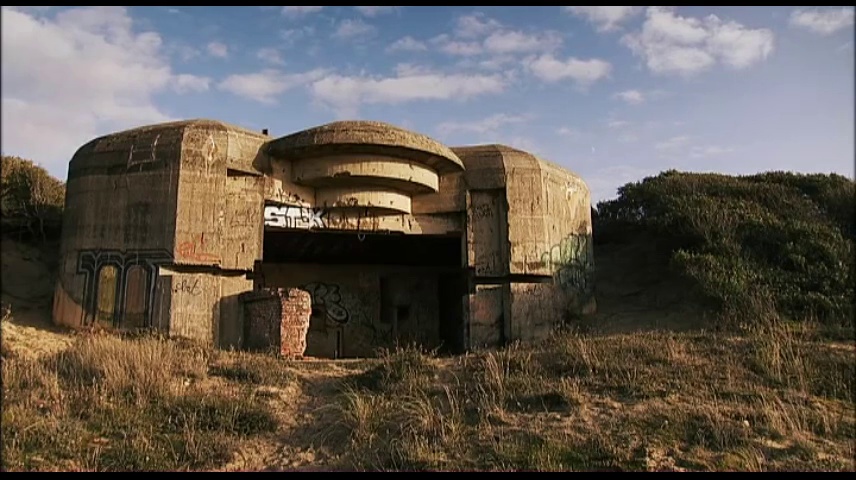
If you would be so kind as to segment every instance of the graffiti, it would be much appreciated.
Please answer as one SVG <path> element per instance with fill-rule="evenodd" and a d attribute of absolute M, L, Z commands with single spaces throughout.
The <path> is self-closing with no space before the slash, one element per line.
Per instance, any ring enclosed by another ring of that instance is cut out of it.
<path fill-rule="evenodd" d="M 317 208 L 293 205 L 266 205 L 264 211 L 264 223 L 266 227 L 302 229 L 306 230 L 313 229 L 331 229 L 369 231 L 376 231 L 380 229 L 380 220 L 378 216 L 372 215 L 368 208 L 334 209 L 329 209 L 322 207 Z"/>
<path fill-rule="evenodd" d="M 197 278 L 192 280 L 184 278 L 182 279 L 174 285 L 173 290 L 174 293 L 179 293 L 188 294 L 194 296 L 199 296 L 202 292 L 200 285 L 200 279 Z"/>
<path fill-rule="evenodd" d="M 591 293 L 593 289 L 593 271 L 594 267 L 593 256 L 593 247 L 590 235 L 570 235 L 542 255 L 541 261 L 547 265 L 555 279 L 556 283 L 564 287 L 578 290 L 584 293 Z"/>
<path fill-rule="evenodd" d="M 479 220 L 487 218 L 491 218 L 494 214 L 493 209 L 491 204 L 482 204 L 480 205 L 476 205 L 471 207 L 470 212 L 470 221 Z"/>
<path fill-rule="evenodd" d="M 251 206 L 232 212 L 229 224 L 230 227 L 242 227 L 257 226 L 257 209 Z"/>
<path fill-rule="evenodd" d="M 276 206 L 270 205 L 265 207 L 264 212 L 264 222 L 265 226 L 281 228 L 297 228 L 302 229 L 323 228 L 327 228 L 325 217 L 325 210 L 321 208 L 314 208 L 298 206 Z"/>
<path fill-rule="evenodd" d="M 312 307 L 322 309 L 326 314 L 327 318 L 339 324 L 346 324 L 350 317 L 348 309 L 344 306 L 338 285 L 327 284 L 319 282 L 313 282 L 300 287 L 310 293 L 312 300 Z"/>
<path fill-rule="evenodd" d="M 298 287 L 310 293 L 313 315 L 323 314 L 324 324 L 310 327 L 314 329 L 309 341 L 316 348 L 334 339 L 336 335 L 341 335 L 341 343 L 337 345 L 337 355 L 358 356 L 371 355 L 377 347 L 386 346 L 391 347 L 394 343 L 394 326 L 378 324 L 378 307 L 368 295 L 360 295 L 367 290 L 353 291 L 344 286 L 320 282 L 311 282 Z"/>
<path fill-rule="evenodd" d="M 153 140 L 151 146 L 147 147 L 144 144 L 142 147 L 138 147 L 135 143 L 132 143 L 128 156 L 127 163 L 127 169 L 142 163 L 153 163 L 157 161 L 156 154 L 160 134 L 157 134 Z"/>
<path fill-rule="evenodd" d="M 212 253 L 205 252 L 204 234 L 201 234 L 198 240 L 188 241 L 183 242 L 178 245 L 177 250 L 179 256 L 185 259 L 209 263 L 216 263 L 220 260 L 218 256 Z"/>
<path fill-rule="evenodd" d="M 128 279 L 128 274 L 133 267 L 142 267 L 145 275 L 145 308 L 144 317 L 147 325 L 151 324 L 151 314 L 154 308 L 155 290 L 155 283 L 158 273 L 159 267 L 173 262 L 173 257 L 167 250 L 150 250 L 121 251 L 115 250 L 90 250 L 80 251 L 78 256 L 77 273 L 85 276 L 83 308 L 87 315 L 86 322 L 91 322 L 97 309 L 98 287 L 98 279 L 103 267 L 112 267 L 116 269 L 115 306 L 112 320 L 114 325 L 119 325 L 124 317 Z"/>

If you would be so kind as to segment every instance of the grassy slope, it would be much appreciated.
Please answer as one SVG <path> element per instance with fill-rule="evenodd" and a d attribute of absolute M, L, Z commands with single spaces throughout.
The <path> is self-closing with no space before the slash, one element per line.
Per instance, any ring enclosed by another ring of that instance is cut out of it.
<path fill-rule="evenodd" d="M 854 352 L 852 346 L 819 341 L 810 333 L 773 327 L 740 336 L 703 333 L 567 334 L 539 346 L 517 346 L 454 358 L 435 358 L 411 349 L 396 350 L 379 359 L 356 362 L 285 362 L 266 355 L 207 351 L 194 346 L 153 338 L 123 339 L 106 336 L 78 336 L 66 350 L 38 357 L 20 355 L 4 341 L 3 363 L 2 461 L 4 470 L 366 469 L 613 470 L 854 470 Z"/>

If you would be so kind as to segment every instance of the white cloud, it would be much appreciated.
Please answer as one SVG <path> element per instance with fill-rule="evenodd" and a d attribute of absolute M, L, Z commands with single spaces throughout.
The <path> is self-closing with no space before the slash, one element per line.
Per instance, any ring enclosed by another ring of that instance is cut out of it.
<path fill-rule="evenodd" d="M 654 147 L 657 150 L 663 152 L 671 152 L 688 147 L 692 137 L 685 135 L 676 136 L 660 142 L 656 143 Z"/>
<path fill-rule="evenodd" d="M 431 69 L 425 66 L 418 65 L 409 63 L 400 63 L 395 66 L 394 70 L 397 76 L 403 77 L 410 76 L 428 74 L 432 73 Z"/>
<path fill-rule="evenodd" d="M 485 16 L 481 11 L 473 14 L 457 17 L 455 35 L 464 38 L 474 38 L 484 36 L 501 27 L 500 22 Z"/>
<path fill-rule="evenodd" d="M 293 18 L 299 17 L 310 14 L 319 12 L 326 7 L 320 6 L 283 6 L 281 12 L 285 16 Z"/>
<path fill-rule="evenodd" d="M 482 43 L 475 41 L 467 41 L 453 40 L 448 34 L 441 34 L 431 39 L 430 43 L 438 46 L 441 52 L 452 55 L 461 56 L 473 56 L 481 54 L 483 51 Z"/>
<path fill-rule="evenodd" d="M 204 90 L 205 81 L 199 77 L 176 75 L 170 66 L 161 38 L 156 32 L 137 30 L 127 10 L 121 7 L 82 7 L 56 11 L 38 11 L 38 15 L 31 9 L 22 10 L 2 7 L 2 38 L 2 144 L 4 153 L 23 156 L 41 163 L 56 175 L 64 178 L 68 161 L 79 146 L 99 135 L 140 125 L 170 120 L 170 116 L 154 105 L 153 96 L 170 88 L 185 91 Z"/>
<path fill-rule="evenodd" d="M 209 90 L 211 79 L 210 78 L 187 74 L 179 74 L 172 79 L 174 89 L 179 93 L 200 92 L 204 92 Z"/>
<path fill-rule="evenodd" d="M 315 31 L 314 27 L 310 26 L 303 26 L 303 27 L 291 29 L 286 29 L 279 32 L 279 36 L 284 42 L 290 46 L 295 44 L 300 39 L 314 35 Z"/>
<path fill-rule="evenodd" d="M 556 130 L 556 133 L 560 136 L 569 138 L 578 137 L 581 133 L 576 129 L 569 127 L 561 127 Z"/>
<path fill-rule="evenodd" d="M 644 58 L 648 69 L 657 74 L 676 74 L 686 76 L 694 75 L 711 68 L 719 62 L 735 69 L 745 68 L 765 59 L 772 53 L 774 45 L 774 36 L 771 30 L 762 28 L 752 29 L 733 21 L 723 21 L 714 14 L 701 19 L 676 15 L 674 9 L 665 7 L 648 7 L 646 14 L 646 18 L 641 31 L 623 36 L 622 41 L 636 54 Z"/>
<path fill-rule="evenodd" d="M 735 151 L 730 147 L 725 147 L 714 145 L 708 145 L 704 146 L 695 146 L 691 147 L 689 154 L 691 158 L 702 158 L 721 155 Z"/>
<path fill-rule="evenodd" d="M 218 89 L 266 104 L 275 104 L 277 96 L 292 88 L 310 83 L 322 77 L 326 72 L 321 69 L 317 69 L 302 73 L 288 74 L 275 69 L 266 69 L 259 72 L 244 74 L 235 74 L 229 76 L 218 84 Z"/>
<path fill-rule="evenodd" d="M 480 120 L 467 122 L 449 121 L 439 124 L 437 128 L 438 132 L 445 135 L 458 132 L 470 132 L 483 134 L 496 131 L 503 126 L 511 124 L 522 123 L 531 120 L 531 116 L 525 115 L 514 115 L 499 113 Z"/>
<path fill-rule="evenodd" d="M 359 19 L 345 19 L 340 22 L 336 30 L 332 35 L 333 37 L 346 40 L 374 34 L 377 30 L 372 26 Z"/>
<path fill-rule="evenodd" d="M 551 51 L 559 47 L 562 42 L 561 36 L 555 32 L 546 32 L 542 34 L 529 34 L 518 31 L 498 31 L 489 35 L 484 41 L 484 46 L 487 51 L 493 53 L 505 54 L 512 53 L 527 53 Z"/>
<path fill-rule="evenodd" d="M 499 24 L 492 20 L 485 20 L 481 15 L 471 15 L 458 18 L 458 23 L 466 24 L 465 28 L 460 28 L 454 32 L 454 36 L 447 34 L 441 34 L 431 39 L 430 43 L 438 47 L 439 51 L 451 55 L 467 57 L 488 54 L 507 57 L 513 54 L 540 53 L 553 51 L 561 45 L 562 37 L 558 32 L 550 31 L 539 33 L 529 33 L 513 30 L 503 30 Z M 475 38 L 483 34 L 484 38 Z"/>
<path fill-rule="evenodd" d="M 557 59 L 551 54 L 544 54 L 539 57 L 528 59 L 527 66 L 534 75 L 547 82 L 556 82 L 569 79 L 575 81 L 580 87 L 586 87 L 609 76 L 611 69 L 611 63 L 598 59 L 581 60 L 573 57 L 563 60 Z"/>
<path fill-rule="evenodd" d="M 256 55 L 258 59 L 273 65 L 282 65 L 285 63 L 281 56 L 280 52 L 276 48 L 266 47 L 258 50 Z"/>
<path fill-rule="evenodd" d="M 627 90 L 614 94 L 614 98 L 619 99 L 631 105 L 638 105 L 645 102 L 646 100 L 645 94 L 638 90 Z"/>
<path fill-rule="evenodd" d="M 224 58 L 228 57 L 229 53 L 228 46 L 222 43 L 214 41 L 207 44 L 206 48 L 209 55 L 219 58 Z"/>
<path fill-rule="evenodd" d="M 607 127 L 613 129 L 623 128 L 629 126 L 630 122 L 623 120 L 611 120 L 607 122 Z"/>
<path fill-rule="evenodd" d="M 387 47 L 387 52 L 415 52 L 427 50 L 427 46 L 422 42 L 417 40 L 410 36 L 406 36 L 397 40 Z"/>
<path fill-rule="evenodd" d="M 619 135 L 616 139 L 621 143 L 632 143 L 636 142 L 640 140 L 640 136 L 638 134 L 631 132 L 626 132 Z"/>
<path fill-rule="evenodd" d="M 354 116 L 361 104 L 398 104 L 412 101 L 427 100 L 447 100 L 452 99 L 463 100 L 482 95 L 498 93 L 503 91 L 506 85 L 505 79 L 498 75 L 441 74 L 424 72 L 388 77 L 330 75 L 314 82 L 310 88 L 315 99 L 332 108 L 341 116 Z"/>
<path fill-rule="evenodd" d="M 354 8 L 359 11 L 363 15 L 369 17 L 373 17 L 384 14 L 391 13 L 401 7 L 393 6 L 355 6 Z"/>
<path fill-rule="evenodd" d="M 490 58 L 483 60 L 479 61 L 477 65 L 481 68 L 488 70 L 494 70 L 507 69 L 510 64 L 518 61 L 518 59 L 511 55 L 497 55 Z"/>
<path fill-rule="evenodd" d="M 644 7 L 630 6 L 564 6 L 562 9 L 577 16 L 584 18 L 596 26 L 597 30 L 603 32 L 617 30 L 626 21 L 640 13 Z"/>
<path fill-rule="evenodd" d="M 789 20 L 792 26 L 806 29 L 815 33 L 823 35 L 829 35 L 848 27 L 854 25 L 854 7 L 850 6 L 835 8 L 805 10 L 801 9 L 794 10 L 791 14 Z"/>
<path fill-rule="evenodd" d="M 165 47 L 166 51 L 171 55 L 176 55 L 183 61 L 187 61 L 196 57 L 201 54 L 200 50 L 192 46 L 179 43 L 173 43 Z"/>
<path fill-rule="evenodd" d="M 662 157 L 671 158 L 675 158 L 688 157 L 694 159 L 708 158 L 722 155 L 733 152 L 734 148 L 717 145 L 706 145 L 698 144 L 697 140 L 693 137 L 688 135 L 679 135 L 654 144 L 654 148 L 659 152 Z"/>

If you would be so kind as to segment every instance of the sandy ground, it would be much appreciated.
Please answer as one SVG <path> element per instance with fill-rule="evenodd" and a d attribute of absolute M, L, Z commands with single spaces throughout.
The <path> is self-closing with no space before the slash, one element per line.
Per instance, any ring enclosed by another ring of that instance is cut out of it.
<path fill-rule="evenodd" d="M 50 310 L 55 277 L 48 266 L 56 259 L 41 249 L 26 245 L 4 238 L 0 247 L 1 273 L 3 319 L 0 336 L 4 349 L 19 355 L 42 355 L 54 353 L 71 344 L 72 338 L 69 332 L 51 325 Z"/>

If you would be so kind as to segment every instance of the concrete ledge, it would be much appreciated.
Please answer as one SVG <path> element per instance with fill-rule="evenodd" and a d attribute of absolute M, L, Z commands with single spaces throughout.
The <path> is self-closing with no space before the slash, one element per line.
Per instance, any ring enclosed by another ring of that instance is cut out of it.
<path fill-rule="evenodd" d="M 293 160 L 338 154 L 377 154 L 403 158 L 423 163 L 441 173 L 464 170 L 463 163 L 451 149 L 427 136 L 406 130 L 383 122 L 363 121 L 340 121 L 316 127 L 279 138 L 268 143 L 266 149 L 271 157 Z"/>
<path fill-rule="evenodd" d="M 377 215 L 398 213 L 411 214 L 411 198 L 406 194 L 391 190 L 354 188 L 330 188 L 328 189 L 319 189 L 316 194 L 316 207 L 322 207 L 335 209 L 362 208 L 370 209 L 370 213 Z"/>
<path fill-rule="evenodd" d="M 299 160 L 294 162 L 292 179 L 298 183 L 315 187 L 378 187 L 398 190 L 411 194 L 433 193 L 439 191 L 439 177 L 436 171 L 420 163 L 408 160 L 380 155 L 342 155 Z"/>

